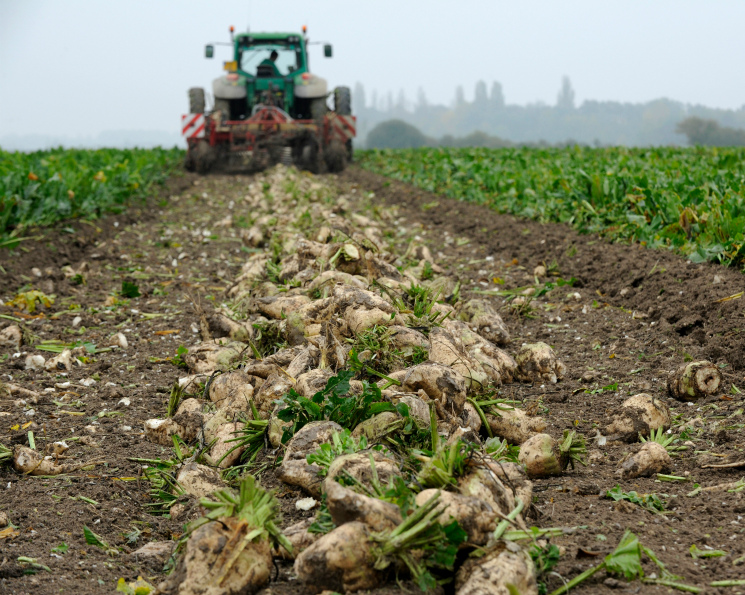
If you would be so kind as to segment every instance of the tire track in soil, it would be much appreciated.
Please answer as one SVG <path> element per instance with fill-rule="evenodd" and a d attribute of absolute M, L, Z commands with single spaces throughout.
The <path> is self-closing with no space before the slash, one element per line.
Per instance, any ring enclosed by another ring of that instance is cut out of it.
<path fill-rule="evenodd" d="M 21 478 L 9 470 L 0 471 L 0 510 L 9 510 L 22 535 L 13 540 L 0 540 L 0 591 L 19 593 L 56 593 L 63 589 L 85 594 L 109 591 L 118 577 L 158 576 L 157 572 L 125 554 L 148 540 L 168 539 L 181 531 L 180 523 L 146 514 L 147 485 L 112 479 L 137 475 L 138 469 L 127 457 L 161 456 L 168 450 L 145 442 L 139 434 L 144 419 L 163 415 L 169 386 L 182 373 L 170 364 L 150 361 L 172 356 L 180 342 L 193 341 L 192 324 L 197 318 L 183 292 L 206 298 L 233 280 L 246 256 L 234 231 L 220 231 L 220 241 L 204 241 L 205 235 L 238 201 L 250 177 L 186 176 L 172 180 L 163 192 L 170 204 L 154 200 L 146 207 L 95 222 L 96 227 L 73 222 L 76 234 L 60 235 L 61 225 L 11 259 L 2 258 L 6 274 L 0 278 L 0 295 L 4 300 L 32 278 L 31 267 L 55 269 L 38 282 L 51 281 L 58 296 L 54 311 L 74 303 L 103 310 L 102 303 L 131 273 L 118 269 L 137 263 L 152 270 L 150 278 L 137 281 L 145 296 L 107 314 L 83 313 L 84 338 L 103 343 L 114 331 L 130 329 L 131 346 L 125 358 L 120 352 L 99 354 L 89 366 L 74 369 L 66 379 L 21 371 L 12 359 L 0 362 L 1 377 L 41 391 L 65 379 L 75 383 L 97 372 L 102 380 L 91 389 L 79 389 L 82 416 L 38 422 L 55 407 L 38 406 L 37 444 L 81 434 L 84 423 L 104 409 L 122 412 L 124 416 L 99 418 L 98 448 L 75 446 L 69 452 L 82 460 L 106 457 L 110 467 L 57 479 Z M 507 288 L 531 284 L 533 266 L 556 262 L 563 278 L 577 277 L 575 288 L 560 288 L 538 301 L 556 304 L 549 312 L 539 309 L 534 320 L 504 316 L 513 335 L 512 354 L 522 342 L 547 341 L 569 368 L 568 378 L 554 386 L 505 385 L 504 394 L 547 410 L 548 432 L 557 437 L 568 427 L 592 436 L 594 426 L 630 394 L 643 391 L 664 395 L 664 375 L 689 356 L 729 364 L 723 370 L 726 390 L 732 383 L 745 391 L 741 301 L 715 302 L 743 290 L 743 275 L 711 264 L 693 265 L 670 253 L 606 243 L 559 225 L 545 225 L 499 215 L 481 206 L 453 201 L 352 168 L 337 178 L 340 187 L 374 192 L 382 207 L 396 204 L 407 226 L 421 224 L 418 233 L 447 272 L 455 272 L 464 282 L 464 298 L 474 289 Z M 612 472 L 628 446 L 614 446 L 591 450 L 595 462 L 557 478 L 536 481 L 536 525 L 545 526 L 589 525 L 586 530 L 553 541 L 567 549 L 557 569 L 567 579 L 597 562 L 596 558 L 576 558 L 580 548 L 604 554 L 612 550 L 628 526 L 676 572 L 699 586 L 718 579 L 740 578 L 741 570 L 730 563 L 745 551 L 740 515 L 745 516 L 743 494 L 722 494 L 722 498 L 685 498 L 691 484 L 659 484 L 648 478 L 625 482 L 623 489 L 671 494 L 672 515 L 664 517 L 599 499 L 596 494 L 617 484 Z M 743 406 L 739 394 L 725 401 L 721 394 L 693 407 L 670 402 L 686 419 L 700 417 L 704 430 L 695 448 L 725 455 L 742 455 L 742 429 L 716 431 L 717 416 L 732 415 Z M 673 462 L 676 475 L 688 471 L 702 486 L 736 480 L 743 471 L 700 469 L 700 464 L 722 459 L 685 453 Z M 0 405 L 0 443 L 24 442 L 26 433 L 8 429 L 30 419 L 7 398 Z M 70 339 L 71 315 L 37 321 L 31 328 L 39 337 Z M 58 267 L 86 259 L 94 268 L 85 287 L 73 287 L 60 276 Z M 84 543 L 83 523 L 126 552 L 115 559 Z M 13 560 L 25 554 L 53 567 L 54 573 L 13 578 L 19 571 Z M 727 550 L 730 556 L 696 563 L 686 551 L 692 543 Z M 301 593 L 301 587 L 288 581 L 290 567 L 281 564 L 280 582 L 272 585 L 271 593 Z M 604 584 L 600 573 L 577 592 L 611 592 L 613 583 Z M 147 523 L 133 526 L 146 530 L 136 545 L 128 546 L 121 534 L 132 530 L 131 520 Z M 286 517 L 299 493 L 285 487 L 279 495 Z M 592 395 L 583 392 L 618 382 L 622 391 Z M 142 321 L 132 311 L 170 314 L 170 318 Z M 50 558 L 50 550 L 64 541 L 71 547 L 60 559 Z M 636 583 L 643 593 L 662 592 L 668 589 Z M 98 507 L 71 498 L 80 495 L 97 500 Z M 115 409 L 122 396 L 129 396 L 132 406 Z M 270 487 L 279 485 L 271 473 L 261 479 Z M 178 334 L 154 335 L 155 330 L 179 330 Z M 742 414 L 726 421 L 730 425 L 744 422 Z M 375 593 L 394 593 L 399 589 L 383 588 Z M 492 284 L 493 277 L 503 278 L 505 285 Z M 562 584 L 552 577 L 549 590 Z M 576 290 L 579 300 L 564 296 Z M 117 387 L 104 386 L 113 379 Z"/>

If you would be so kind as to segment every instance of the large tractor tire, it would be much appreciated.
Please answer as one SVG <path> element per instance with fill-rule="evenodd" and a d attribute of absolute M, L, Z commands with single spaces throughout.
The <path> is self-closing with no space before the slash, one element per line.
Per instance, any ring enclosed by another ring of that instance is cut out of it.
<path fill-rule="evenodd" d="M 346 141 L 345 146 L 347 158 L 347 162 L 352 162 L 353 160 L 353 153 L 354 153 L 352 141 L 351 139 L 350 139 Z"/>
<path fill-rule="evenodd" d="M 334 111 L 340 115 L 352 115 L 351 94 L 349 87 L 341 86 L 334 89 Z M 346 155 L 346 162 L 352 162 L 353 154 L 352 140 L 350 139 L 345 143 Z"/>
<path fill-rule="evenodd" d="M 197 87 L 188 89 L 189 107 L 189 113 L 196 114 L 205 112 L 205 92 L 203 88 Z"/>
<path fill-rule="evenodd" d="M 338 173 L 344 170 L 347 164 L 347 148 L 340 142 L 335 140 L 330 143 L 324 152 L 324 158 L 328 172 L 333 173 Z"/>
<path fill-rule="evenodd" d="M 310 110 L 312 119 L 317 120 L 321 119 L 328 113 L 328 108 L 325 96 L 320 98 L 312 99 L 310 103 Z"/>
<path fill-rule="evenodd" d="M 298 140 L 300 141 L 295 145 L 293 152 L 293 160 L 297 168 L 309 171 L 313 173 L 319 173 L 321 163 L 319 142 L 315 135 L 309 132 Z"/>
<path fill-rule="evenodd" d="M 210 172 L 213 168 L 217 160 L 217 153 L 214 147 L 211 147 L 208 141 L 203 139 L 199 141 L 194 149 L 193 161 L 196 172 L 200 174 L 205 174 Z"/>
<path fill-rule="evenodd" d="M 349 87 L 341 86 L 334 89 L 334 111 L 340 115 L 352 115 L 351 94 Z"/>
<path fill-rule="evenodd" d="M 230 102 L 228 99 L 214 98 L 214 111 L 220 111 L 222 115 L 222 120 L 227 120 L 231 119 L 230 106 Z"/>
<path fill-rule="evenodd" d="M 193 173 L 196 169 L 196 165 L 193 152 L 191 150 L 187 150 L 184 161 L 184 168 L 188 171 Z"/>

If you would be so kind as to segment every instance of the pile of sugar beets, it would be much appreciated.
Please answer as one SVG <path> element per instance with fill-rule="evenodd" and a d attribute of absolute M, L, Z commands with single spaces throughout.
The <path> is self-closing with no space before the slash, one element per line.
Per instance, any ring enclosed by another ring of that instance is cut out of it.
<path fill-rule="evenodd" d="M 244 206 L 253 223 L 242 235 L 252 253 L 228 293 L 230 302 L 211 312 L 199 311 L 202 342 L 180 356 L 190 372 L 172 389 L 168 417 L 145 422 L 147 440 L 176 447 L 177 456 L 166 465 L 149 463 L 143 472 L 153 483 L 153 493 L 173 517 L 189 523 L 176 551 L 175 570 L 158 587 L 158 592 L 177 594 L 254 593 L 269 583 L 275 557 L 294 560 L 294 571 L 305 592 L 352 592 L 408 579 L 427 591 L 448 580 L 456 594 L 537 592 L 536 570 L 527 548 L 532 544 L 526 523 L 532 505 L 532 478 L 561 474 L 570 464 L 583 463 L 584 440 L 572 431 L 558 441 L 544 432 L 546 421 L 498 397 L 497 387 L 512 382 L 556 383 L 567 371 L 546 343 L 525 344 L 512 355 L 502 349 L 509 344 L 509 331 L 491 301 L 484 299 L 461 300 L 458 281 L 443 274 L 427 248 L 412 240 L 403 254 L 394 253 L 400 224 L 391 209 L 372 209 L 367 217 L 351 211 L 353 197 L 338 195 L 312 177 L 278 167 L 249 185 Z M 666 403 L 644 393 L 629 398 L 612 418 L 605 432 L 608 438 L 633 441 L 671 423 Z M 317 510 L 315 517 L 287 526 L 281 524 L 278 501 L 250 473 L 260 461 L 278 465 L 277 478 L 308 493 L 296 507 Z M 693 362 L 672 373 L 667 387 L 674 396 L 685 400 L 718 389 L 719 373 L 707 362 Z M 620 463 L 618 474 L 626 478 L 666 471 L 671 463 L 664 447 L 652 440 Z M 227 486 L 226 477 L 239 485 L 237 491 Z"/>

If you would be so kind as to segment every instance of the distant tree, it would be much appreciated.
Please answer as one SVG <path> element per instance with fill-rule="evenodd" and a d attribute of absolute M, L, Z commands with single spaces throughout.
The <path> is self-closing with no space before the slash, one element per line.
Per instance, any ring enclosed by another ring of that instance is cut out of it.
<path fill-rule="evenodd" d="M 406 101 L 405 92 L 402 87 L 399 91 L 397 98 L 396 104 L 395 108 L 399 111 L 406 111 Z"/>
<path fill-rule="evenodd" d="M 476 84 L 475 88 L 474 103 L 480 106 L 484 106 L 488 102 L 487 89 L 485 81 L 479 80 Z"/>
<path fill-rule="evenodd" d="M 703 146 L 745 146 L 745 130 L 734 128 L 721 126 L 714 120 L 698 118 L 699 117 L 690 117 L 680 122 L 677 126 L 676 131 L 687 136 L 689 144 Z"/>
<path fill-rule="evenodd" d="M 388 148 L 392 149 L 411 148 L 417 148 L 434 144 L 431 140 L 415 127 L 401 120 L 394 119 L 382 122 L 373 128 L 367 136 L 367 147 L 381 149 Z"/>
<path fill-rule="evenodd" d="M 557 98 L 557 108 L 565 110 L 572 110 L 575 106 L 575 93 L 572 87 L 571 82 L 568 76 L 564 76 L 562 80 L 562 86 Z"/>
<path fill-rule="evenodd" d="M 421 86 L 420 86 L 417 93 L 417 109 L 427 108 L 428 102 L 425 92 Z"/>
<path fill-rule="evenodd" d="M 511 142 L 498 137 L 489 135 L 481 131 L 475 131 L 463 137 L 454 137 L 448 134 L 440 139 L 440 145 L 450 147 L 473 147 L 500 148 L 514 146 Z"/>
<path fill-rule="evenodd" d="M 362 83 L 358 82 L 354 86 L 353 100 L 355 108 L 360 111 L 365 110 L 367 106 L 364 87 Z"/>
<path fill-rule="evenodd" d="M 501 83 L 494 81 L 492 84 L 490 95 L 490 100 L 493 105 L 500 108 L 505 106 L 505 100 Z"/>
<path fill-rule="evenodd" d="M 439 141 L 439 145 L 445 147 L 454 147 L 456 142 L 455 136 L 447 134 L 449 135 L 444 135 Z"/>
<path fill-rule="evenodd" d="M 456 109 L 465 105 L 466 101 L 465 100 L 464 90 L 461 84 L 456 87 L 455 98 L 455 105 Z"/>
<path fill-rule="evenodd" d="M 676 132 L 687 136 L 689 144 L 694 145 L 708 145 L 718 133 L 720 128 L 717 122 L 713 120 L 704 119 L 696 117 L 691 117 L 679 122 L 676 128 Z"/>

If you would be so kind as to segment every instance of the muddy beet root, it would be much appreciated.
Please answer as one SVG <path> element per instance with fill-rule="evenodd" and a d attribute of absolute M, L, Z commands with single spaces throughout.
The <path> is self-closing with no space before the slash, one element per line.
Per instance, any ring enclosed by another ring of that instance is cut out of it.
<path fill-rule="evenodd" d="M 244 538 L 251 529 L 246 523 L 236 518 L 225 518 L 218 522 L 210 522 L 200 527 L 193 532 L 187 543 L 186 550 L 173 574 L 165 581 L 159 585 L 159 590 L 165 595 L 234 595 L 255 593 L 269 581 L 272 564 L 272 555 L 269 540 L 259 539 L 242 544 Z M 235 550 L 242 545 L 246 546 L 239 553 Z"/>
<path fill-rule="evenodd" d="M 666 450 L 663 446 L 655 442 L 648 442 L 643 444 L 639 450 L 622 460 L 616 473 L 624 479 L 628 479 L 638 477 L 646 477 L 658 473 L 666 473 L 670 471 L 672 464 L 671 459 Z"/>
<path fill-rule="evenodd" d="M 343 592 L 353 592 L 363 589 L 371 589 L 381 583 L 385 575 L 372 567 L 374 562 L 369 539 L 369 528 L 362 522 L 351 522 L 342 525 L 322 537 L 302 552 L 295 560 L 294 571 L 310 593 L 318 593 L 324 590 L 333 590 Z"/>
<path fill-rule="evenodd" d="M 713 364 L 707 361 L 698 361 L 684 364 L 669 374 L 667 381 L 667 386 L 670 396 L 682 401 L 694 401 L 702 397 L 714 394 L 719 390 L 722 379 L 719 369 Z"/>

